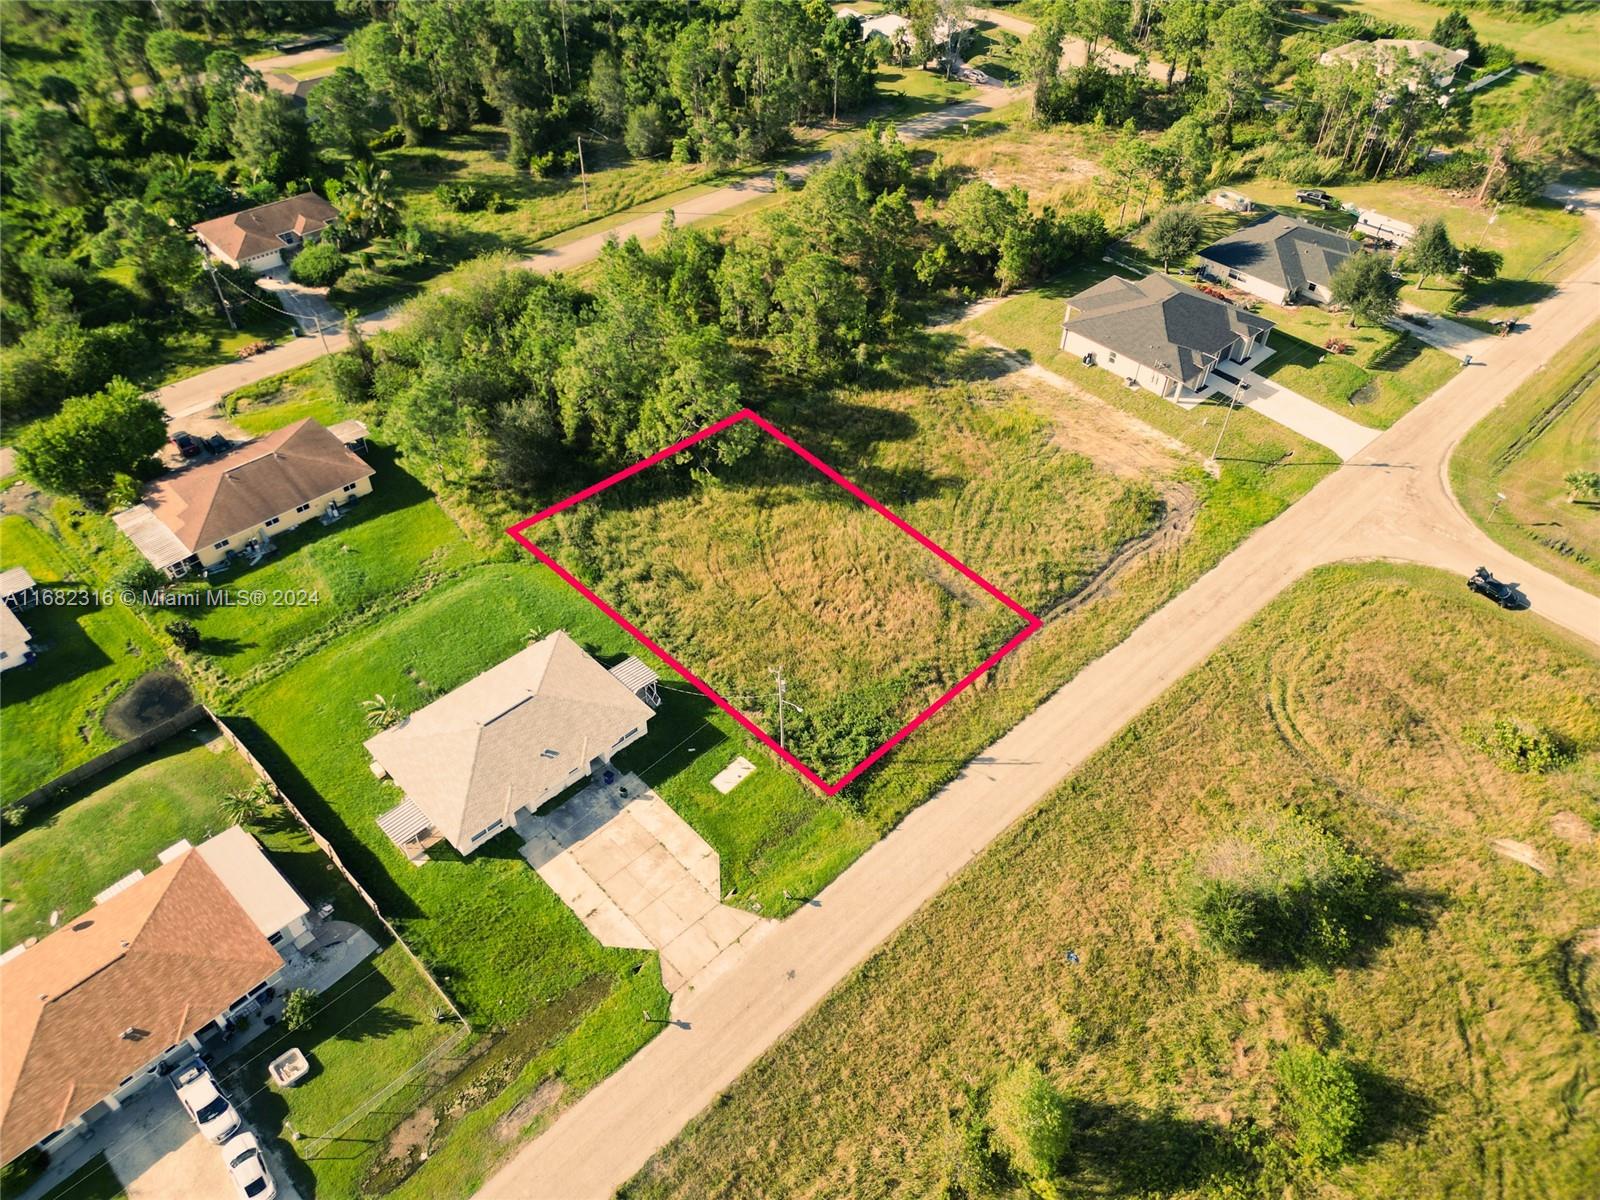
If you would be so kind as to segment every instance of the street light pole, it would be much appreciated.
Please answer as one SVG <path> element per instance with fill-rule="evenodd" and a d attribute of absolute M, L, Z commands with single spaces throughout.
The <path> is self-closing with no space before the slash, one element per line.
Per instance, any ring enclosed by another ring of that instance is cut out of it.
<path fill-rule="evenodd" d="M 777 687 L 777 704 L 779 723 L 779 743 L 780 749 L 786 749 L 784 713 L 785 707 L 791 708 L 798 713 L 804 715 L 804 709 L 786 699 L 786 685 L 781 666 L 768 669 L 775 678 Z"/>
<path fill-rule="evenodd" d="M 589 199 L 588 195 L 586 171 L 584 160 L 581 134 L 576 136 L 578 154 L 580 165 L 580 176 L 582 183 L 583 201 L 585 213 L 589 210 Z"/>

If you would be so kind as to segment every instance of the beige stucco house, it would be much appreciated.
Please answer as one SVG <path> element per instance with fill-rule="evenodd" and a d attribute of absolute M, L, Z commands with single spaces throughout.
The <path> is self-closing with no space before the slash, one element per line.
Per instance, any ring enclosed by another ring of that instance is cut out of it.
<path fill-rule="evenodd" d="M 208 254 L 232 267 L 241 267 L 261 273 L 283 265 L 309 240 L 313 240 L 338 215 L 332 205 L 316 193 L 306 192 L 298 195 L 196 224 L 191 227 Z"/>
<path fill-rule="evenodd" d="M 1332 301 L 1332 278 L 1344 261 L 1361 249 L 1348 236 L 1280 214 L 1266 214 L 1198 252 L 1203 271 L 1221 282 L 1281 306 L 1305 303 L 1327 305 Z"/>
<path fill-rule="evenodd" d="M 465 855 L 560 793 L 610 765 L 613 756 L 642 737 L 653 712 L 657 676 L 633 657 L 607 670 L 563 631 L 557 630 L 367 741 L 375 775 L 392 779 L 405 794 L 404 802 L 378 817 L 379 828 L 414 859 L 428 840 L 442 838 Z"/>
<path fill-rule="evenodd" d="M 215 459 L 184 468 L 154 483 L 140 504 L 112 517 L 151 564 L 175 577 L 222 565 L 234 551 L 256 556 L 270 549 L 272 537 L 309 521 L 336 514 L 354 499 L 371 494 L 374 470 L 350 447 L 361 444 L 367 430 L 357 421 L 330 428 L 308 418 L 243 445 Z"/>

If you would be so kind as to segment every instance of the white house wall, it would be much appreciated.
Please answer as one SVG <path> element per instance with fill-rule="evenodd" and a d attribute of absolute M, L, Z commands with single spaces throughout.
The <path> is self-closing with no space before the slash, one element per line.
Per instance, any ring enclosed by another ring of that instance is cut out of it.
<path fill-rule="evenodd" d="M 1062 341 L 1061 349 L 1080 361 L 1087 352 L 1094 354 L 1094 365 L 1115 375 L 1120 379 L 1132 378 L 1141 386 L 1161 397 L 1174 399 L 1191 394 L 1187 389 L 1180 390 L 1172 379 L 1122 354 L 1113 351 L 1073 330 L 1069 322 Z"/>

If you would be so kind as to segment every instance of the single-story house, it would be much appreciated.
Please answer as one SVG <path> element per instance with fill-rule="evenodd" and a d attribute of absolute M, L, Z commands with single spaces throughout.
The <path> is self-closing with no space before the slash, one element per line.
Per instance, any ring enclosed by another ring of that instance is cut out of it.
<path fill-rule="evenodd" d="M 1204 273 L 1279 306 L 1300 303 L 1329 304 L 1332 279 L 1339 266 L 1360 248 L 1346 236 L 1281 214 L 1266 214 L 1198 252 Z"/>
<path fill-rule="evenodd" d="M 31 645 L 31 634 L 10 606 L 0 605 L 0 673 L 25 664 L 33 660 L 35 653 Z"/>
<path fill-rule="evenodd" d="M 30 607 L 38 601 L 39 595 L 37 583 L 24 567 L 15 567 L 0 572 L 0 603 L 17 612 Z"/>
<path fill-rule="evenodd" d="M 211 256 L 235 268 L 244 267 L 259 273 L 281 266 L 308 240 L 312 240 L 338 215 L 332 205 L 318 194 L 307 192 L 295 196 L 199 223 L 191 228 Z"/>
<path fill-rule="evenodd" d="M 230 1018 L 249 1011 L 282 974 L 290 957 L 314 940 L 305 904 L 243 829 L 235 826 L 196 847 L 182 841 L 161 854 L 162 865 L 147 876 L 137 872 L 102 894 L 94 908 L 33 944 L 24 943 L 0 957 L 0 1034 L 7 1052 L 0 1060 L 0 1162 L 9 1162 L 36 1144 L 49 1149 L 85 1129 L 221 1034 Z"/>
<path fill-rule="evenodd" d="M 334 517 L 354 499 L 371 493 L 373 469 L 350 448 L 366 435 L 359 423 L 339 426 L 341 433 L 354 434 L 350 443 L 309 417 L 241 446 L 210 461 L 182 469 L 155 482 L 139 505 L 113 515 L 113 522 L 126 533 L 149 562 L 174 577 L 222 565 L 235 552 L 254 560 L 272 549 L 272 534 L 294 529 L 308 520 Z"/>
<path fill-rule="evenodd" d="M 1069 298 L 1063 320 L 1060 348 L 1089 365 L 1098 366 L 1137 383 L 1164 398 L 1176 400 L 1197 397 L 1207 388 L 1213 368 L 1223 357 L 1242 363 L 1264 344 L 1274 324 L 1245 309 L 1207 295 L 1156 273 L 1136 280 L 1112 276 Z"/>
<path fill-rule="evenodd" d="M 1386 76 L 1393 72 L 1395 65 L 1403 61 L 1419 63 L 1430 72 L 1436 85 L 1441 88 L 1449 87 L 1459 68 L 1470 57 L 1467 50 L 1447 48 L 1425 39 L 1377 39 L 1372 41 L 1355 40 L 1326 51 L 1319 57 L 1319 64 L 1326 66 L 1341 62 L 1352 65 L 1369 60 L 1375 61 L 1380 76 Z"/>
<path fill-rule="evenodd" d="M 266 88 L 283 95 L 292 101 L 303 106 L 306 102 L 310 92 L 315 86 L 323 81 L 324 76 L 302 79 L 283 71 L 266 71 L 261 73 L 261 79 Z"/>
<path fill-rule="evenodd" d="M 365 742 L 376 775 L 392 779 L 406 795 L 402 804 L 378 817 L 379 827 L 408 854 L 431 838 L 443 838 L 462 854 L 470 854 L 487 840 L 576 783 L 606 768 L 615 754 L 642 737 L 653 712 L 657 676 L 631 656 L 608 671 L 563 631 L 557 630 Z"/>

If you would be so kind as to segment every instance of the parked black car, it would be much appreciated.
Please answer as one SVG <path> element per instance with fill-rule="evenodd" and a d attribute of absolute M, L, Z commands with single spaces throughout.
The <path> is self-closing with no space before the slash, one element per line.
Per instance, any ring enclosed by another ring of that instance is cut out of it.
<path fill-rule="evenodd" d="M 171 440 L 185 459 L 196 457 L 202 453 L 205 448 L 204 444 L 201 440 L 186 432 L 178 431 L 172 434 Z"/>
<path fill-rule="evenodd" d="M 1481 566 L 1466 580 L 1469 590 L 1489 598 L 1503 608 L 1510 610 L 1518 610 L 1526 607 L 1526 601 L 1514 587 L 1496 579 L 1486 568 Z"/>
<path fill-rule="evenodd" d="M 1311 205 L 1324 209 L 1331 209 L 1339 207 L 1339 203 L 1332 195 L 1321 189 L 1304 189 L 1296 191 L 1295 196 L 1297 202 Z"/>
<path fill-rule="evenodd" d="M 212 435 L 205 440 L 205 447 L 213 454 L 222 454 L 228 451 L 231 446 L 229 439 L 223 434 L 217 433 Z"/>

